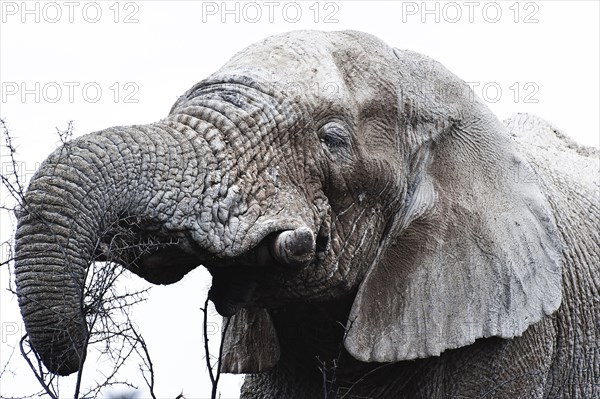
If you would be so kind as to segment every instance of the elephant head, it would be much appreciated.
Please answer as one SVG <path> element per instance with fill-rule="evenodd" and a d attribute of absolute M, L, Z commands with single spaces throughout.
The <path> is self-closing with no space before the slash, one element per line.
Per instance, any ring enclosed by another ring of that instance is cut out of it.
<path fill-rule="evenodd" d="M 276 364 L 278 353 L 277 331 L 270 320 L 270 311 L 290 303 L 328 301 L 349 295 L 353 298 L 344 344 L 350 354 L 361 361 L 389 362 L 431 356 L 490 336 L 513 337 L 558 308 L 560 301 L 560 246 L 553 217 L 537 182 L 518 178 L 531 171 L 509 139 L 503 126 L 460 80 L 434 61 L 412 52 L 390 48 L 375 37 L 359 32 L 298 31 L 268 38 L 236 54 L 225 66 L 181 96 L 165 119 L 151 125 L 115 127 L 78 138 L 49 156 L 29 185 L 17 231 L 16 280 L 20 306 L 32 344 L 50 370 L 65 375 L 78 369 L 82 363 L 87 333 L 82 293 L 88 264 L 97 260 L 113 260 L 153 283 L 172 284 L 197 265 L 205 265 L 214 277 L 209 296 L 221 314 L 234 317 L 234 335 L 230 336 L 224 370 L 234 372 L 262 371 Z M 249 346 L 255 338 L 260 349 L 250 353 Z"/>

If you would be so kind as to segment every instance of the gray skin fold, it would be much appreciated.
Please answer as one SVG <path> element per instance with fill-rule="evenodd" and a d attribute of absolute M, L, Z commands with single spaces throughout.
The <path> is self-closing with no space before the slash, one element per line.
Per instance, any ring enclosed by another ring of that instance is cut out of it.
<path fill-rule="evenodd" d="M 168 284 L 177 281 L 201 263 L 209 264 L 216 259 L 235 259 L 250 253 L 243 262 L 258 265 L 269 263 L 294 269 L 303 267 L 313 260 L 315 248 L 315 232 L 298 220 L 285 222 L 256 211 L 250 199 L 253 179 L 241 173 L 252 171 L 255 177 L 265 173 L 266 166 L 258 164 L 247 140 L 260 140 L 274 136 L 279 126 L 262 109 L 240 109 L 239 98 L 261 97 L 263 105 L 270 100 L 266 94 L 243 85 L 229 84 L 222 86 L 218 82 L 196 90 L 192 98 L 179 104 L 165 120 L 149 125 L 111 128 L 76 139 L 54 152 L 41 167 L 30 184 L 18 219 L 15 274 L 20 307 L 31 344 L 50 371 L 66 376 L 83 365 L 88 334 L 85 317 L 91 314 L 84 301 L 84 285 L 88 268 L 92 261 L 113 261 L 154 283 Z M 222 314 L 235 313 L 250 297 L 255 285 L 252 281 L 237 280 L 213 287 L 212 297 Z M 233 292 L 246 297 L 229 299 Z M 240 126 L 252 133 L 240 135 Z M 272 152 L 263 156 L 278 156 Z M 245 240 L 233 240 L 234 235 Z"/>

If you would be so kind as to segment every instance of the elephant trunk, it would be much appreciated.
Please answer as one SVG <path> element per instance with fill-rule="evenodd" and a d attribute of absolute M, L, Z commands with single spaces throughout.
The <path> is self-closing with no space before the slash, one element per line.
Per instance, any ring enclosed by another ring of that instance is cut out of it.
<path fill-rule="evenodd" d="M 184 135 L 163 124 L 109 129 L 74 140 L 52 154 L 43 164 L 30 183 L 19 215 L 16 236 L 16 253 L 15 274 L 18 299 L 31 345 L 51 372 L 64 375 L 77 371 L 83 363 L 88 336 L 84 298 L 84 287 L 88 266 L 99 257 L 106 233 L 119 224 L 124 215 L 135 215 L 140 219 L 156 221 L 177 214 L 173 206 L 153 206 L 166 196 L 178 194 L 183 179 L 170 179 L 170 174 L 182 170 L 180 163 L 188 159 L 181 154 L 190 148 Z M 204 181 L 204 170 L 194 168 L 195 176 Z"/>
<path fill-rule="evenodd" d="M 31 344 L 51 372 L 67 375 L 78 370 L 83 363 L 88 335 L 84 286 L 88 266 L 97 259 L 115 261 L 151 282 L 165 284 L 173 283 L 199 264 L 207 266 L 213 275 L 212 299 L 226 303 L 239 295 L 236 284 L 230 282 L 229 268 L 219 267 L 224 263 L 297 269 L 310 263 L 315 255 L 315 232 L 320 224 L 310 207 L 286 207 L 293 199 L 284 187 L 290 183 L 276 171 L 281 155 L 271 144 L 287 123 L 294 123 L 288 111 L 285 119 L 277 101 L 262 91 L 243 84 L 205 82 L 192 90 L 176 104 L 167 118 L 152 125 L 111 128 L 76 139 L 51 155 L 41 167 L 29 186 L 17 226 L 15 275 L 20 307 Z M 274 205 L 265 211 L 259 204 L 268 202 Z M 217 308 L 240 308 L 216 304 Z M 242 291 L 250 292 L 252 287 L 244 286 Z"/>
<path fill-rule="evenodd" d="M 279 263 L 288 267 L 296 268 L 305 266 L 311 262 L 315 254 L 315 238 L 312 231 L 304 226 L 293 230 L 284 231 L 278 234 L 275 239 L 272 248 L 273 258 Z"/>
<path fill-rule="evenodd" d="M 50 227 L 52 216 L 49 212 L 39 212 L 30 210 L 28 214 L 20 218 L 20 226 L 17 232 L 16 264 L 15 269 L 17 289 L 21 311 L 30 342 L 49 370 L 61 375 L 67 375 L 79 369 L 84 360 L 87 332 L 82 296 L 86 270 L 90 257 L 93 238 L 86 235 L 79 236 L 76 241 L 72 236 L 76 230 L 83 229 L 83 223 L 71 223 L 67 226 L 57 225 Z M 36 239 L 35 244 L 28 244 Z M 60 195 L 58 189 L 55 194 Z M 64 220 L 64 215 L 59 216 Z"/>
<path fill-rule="evenodd" d="M 31 181 L 17 226 L 15 275 L 19 303 L 31 344 L 51 372 L 67 375 L 78 370 L 83 363 L 88 336 L 84 285 L 88 266 L 96 260 L 113 260 L 153 283 L 171 284 L 202 263 L 213 273 L 213 297 L 227 304 L 236 284 L 230 284 L 227 272 L 219 279 L 222 263 L 263 265 L 296 269 L 309 264 L 315 256 L 315 232 L 320 224 L 309 206 L 288 208 L 287 204 L 294 199 L 287 188 L 291 183 L 276 171 L 282 155 L 272 144 L 289 123 L 294 123 L 293 113 L 283 109 L 276 99 L 247 81 L 221 83 L 217 80 L 200 83 L 177 102 L 166 119 L 150 125 L 113 128 L 87 135 L 68 143 L 49 157 Z M 265 210 L 259 204 L 269 202 L 274 205 Z"/>

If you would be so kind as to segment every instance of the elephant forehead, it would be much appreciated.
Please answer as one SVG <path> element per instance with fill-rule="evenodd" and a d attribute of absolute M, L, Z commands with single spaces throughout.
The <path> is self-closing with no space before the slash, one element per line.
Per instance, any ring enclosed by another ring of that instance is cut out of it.
<path fill-rule="evenodd" d="M 341 32 L 295 31 L 270 37 L 260 42 L 253 44 L 234 56 L 218 73 L 223 74 L 240 74 L 253 77 L 260 81 L 280 86 L 288 92 L 307 91 L 311 94 L 331 96 L 337 94 L 346 95 L 348 89 L 355 87 L 365 87 L 363 80 L 368 78 L 364 72 L 368 70 L 379 75 L 383 66 L 389 66 L 388 59 L 392 53 L 391 49 L 377 38 L 361 32 L 346 31 Z"/>
<path fill-rule="evenodd" d="M 327 82 L 340 83 L 341 81 L 337 68 L 332 56 L 330 40 L 320 32 L 293 32 L 286 34 L 271 37 L 250 46 L 238 53 L 221 68 L 218 73 L 229 74 L 233 73 L 251 76 L 263 82 L 280 83 L 286 83 L 291 84 L 295 82 L 305 84 L 312 82 Z"/>

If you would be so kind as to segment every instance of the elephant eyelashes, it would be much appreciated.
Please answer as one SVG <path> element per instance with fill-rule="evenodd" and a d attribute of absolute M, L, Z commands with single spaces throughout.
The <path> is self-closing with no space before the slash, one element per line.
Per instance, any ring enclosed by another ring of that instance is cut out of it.
<path fill-rule="evenodd" d="M 350 159 L 350 139 L 347 131 L 339 122 L 330 122 L 319 128 L 318 135 L 323 147 L 337 160 Z"/>

